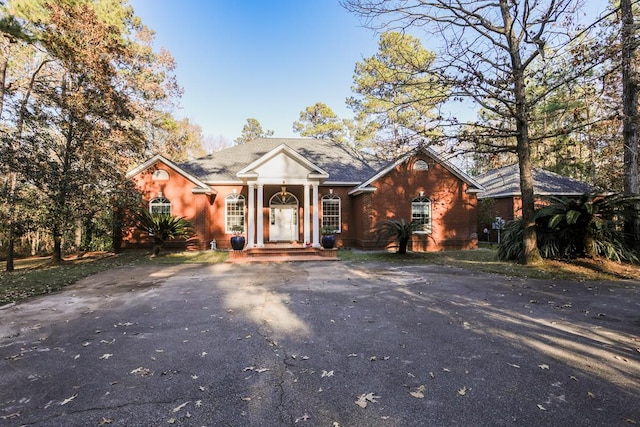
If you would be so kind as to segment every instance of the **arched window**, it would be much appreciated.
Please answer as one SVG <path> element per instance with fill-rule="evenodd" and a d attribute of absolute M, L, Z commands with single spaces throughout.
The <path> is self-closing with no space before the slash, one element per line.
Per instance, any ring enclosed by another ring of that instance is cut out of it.
<path fill-rule="evenodd" d="M 151 214 L 162 214 L 171 215 L 171 202 L 160 194 L 159 197 L 152 199 L 149 203 L 149 210 Z"/>
<path fill-rule="evenodd" d="M 341 232 L 341 200 L 336 194 L 331 193 L 322 197 L 322 227 L 330 229 L 337 233 Z"/>
<path fill-rule="evenodd" d="M 234 232 L 234 228 L 241 227 L 244 232 L 245 216 L 245 200 L 244 196 L 237 194 L 230 194 L 225 199 L 225 231 L 228 235 Z"/>
<path fill-rule="evenodd" d="M 414 163 L 413 168 L 413 170 L 418 171 L 427 171 L 429 168 L 428 164 L 426 161 L 422 160 L 418 160 Z"/>
<path fill-rule="evenodd" d="M 423 197 L 419 197 L 414 199 L 413 199 L 411 203 L 412 221 L 421 225 L 415 230 L 420 233 L 431 233 L 432 229 L 431 202 L 429 198 Z"/>

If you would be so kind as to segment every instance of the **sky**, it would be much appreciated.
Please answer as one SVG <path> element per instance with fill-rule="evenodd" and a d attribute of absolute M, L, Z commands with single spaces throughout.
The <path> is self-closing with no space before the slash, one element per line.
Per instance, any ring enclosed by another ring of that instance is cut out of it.
<path fill-rule="evenodd" d="M 179 118 L 187 117 L 202 128 L 204 137 L 217 138 L 221 135 L 230 143 L 239 136 L 248 117 L 257 119 L 265 130 L 274 130 L 274 137 L 297 137 L 291 127 L 304 109 L 318 102 L 326 103 L 340 118 L 351 118 L 353 113 L 346 107 L 346 98 L 352 95 L 353 73 L 356 62 L 375 54 L 379 35 L 361 25 L 359 19 L 342 8 L 336 0 L 129 0 L 137 16 L 156 33 L 154 48 L 164 47 L 172 54 L 177 64 L 176 77 L 184 92 L 179 108 L 173 113 Z"/>

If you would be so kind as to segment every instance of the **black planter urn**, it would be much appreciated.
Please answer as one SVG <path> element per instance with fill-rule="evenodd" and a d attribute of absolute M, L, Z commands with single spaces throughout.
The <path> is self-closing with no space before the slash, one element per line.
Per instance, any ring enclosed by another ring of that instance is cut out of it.
<path fill-rule="evenodd" d="M 333 235 L 324 235 L 321 240 L 321 244 L 324 249 L 333 249 L 335 245 L 335 236 Z"/>
<path fill-rule="evenodd" d="M 245 245 L 245 237 L 243 236 L 232 236 L 230 240 L 231 245 L 233 250 L 239 251 L 243 250 L 243 249 Z"/>

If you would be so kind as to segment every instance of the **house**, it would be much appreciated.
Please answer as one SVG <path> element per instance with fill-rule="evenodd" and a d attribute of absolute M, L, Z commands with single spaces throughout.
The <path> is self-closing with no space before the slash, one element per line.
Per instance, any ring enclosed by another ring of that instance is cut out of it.
<path fill-rule="evenodd" d="M 489 216 L 494 218 L 498 217 L 503 220 L 503 224 L 518 217 L 522 217 L 522 202 L 520 186 L 520 175 L 518 163 L 511 165 L 491 170 L 486 173 L 476 177 L 477 182 L 485 189 L 477 195 L 481 205 L 485 205 L 486 209 L 481 209 L 486 216 L 486 210 L 491 210 Z M 592 186 L 584 182 L 554 173 L 550 171 L 534 167 L 533 171 L 534 187 L 534 193 L 536 197 L 536 202 L 539 206 L 543 201 L 540 197 L 549 196 L 555 196 L 578 197 L 585 193 L 593 190 Z M 480 227 L 485 227 L 487 218 L 480 218 Z"/>
<path fill-rule="evenodd" d="M 416 232 L 410 249 L 422 251 L 475 248 L 477 244 L 477 193 L 483 190 L 479 183 L 428 148 L 415 149 L 394 162 L 381 164 L 345 146 L 331 141 L 303 138 L 261 138 L 179 165 L 158 154 L 130 171 L 127 177 L 133 181 L 151 212 L 163 212 L 185 217 L 193 223 L 196 233 L 197 248 L 206 249 L 215 240 L 217 248 L 227 249 L 235 226 L 243 229 L 247 248 L 261 248 L 268 244 L 283 242 L 320 247 L 321 228 L 325 227 L 334 230 L 338 246 L 368 249 L 380 246 L 374 231 L 380 221 L 391 218 L 419 221 L 422 227 Z M 123 247 L 131 247 L 143 242 L 145 236 L 131 230 L 123 238 Z"/>

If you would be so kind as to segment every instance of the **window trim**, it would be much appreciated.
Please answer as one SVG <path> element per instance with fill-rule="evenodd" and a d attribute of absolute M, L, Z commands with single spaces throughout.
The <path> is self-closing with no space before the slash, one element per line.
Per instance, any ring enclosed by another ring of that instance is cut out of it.
<path fill-rule="evenodd" d="M 337 224 L 338 228 L 332 232 L 337 233 L 341 233 L 342 225 L 342 207 L 341 198 L 333 193 L 325 194 L 321 199 L 321 210 L 322 214 L 321 225 L 322 229 L 329 226 L 325 224 L 325 218 L 329 219 L 329 218 L 333 219 L 337 218 Z M 337 201 L 337 214 L 331 214 L 325 215 L 325 201 L 332 201 L 327 206 L 335 204 Z"/>
<path fill-rule="evenodd" d="M 411 202 L 411 218 L 412 222 L 416 220 L 419 214 L 421 219 L 425 214 L 424 209 L 426 206 L 426 213 L 427 221 L 422 223 L 422 228 L 414 231 L 414 234 L 432 234 L 432 202 L 429 198 L 422 196 L 414 198 Z M 420 208 L 420 212 L 416 212 L 416 208 Z"/>
<path fill-rule="evenodd" d="M 241 194 L 230 194 L 225 197 L 225 234 L 232 234 L 236 232 L 231 229 L 236 225 L 240 225 L 243 227 L 243 232 L 245 231 L 246 219 L 246 204 L 245 197 Z M 236 208 L 236 213 L 230 216 L 229 209 L 231 204 L 239 204 L 241 201 L 242 207 L 240 208 Z M 238 221 L 231 221 L 234 219 L 240 218 L 239 224 Z"/>
<path fill-rule="evenodd" d="M 170 201 L 162 195 L 157 196 L 159 197 L 154 198 L 149 201 L 149 212 L 152 214 L 159 214 L 172 215 L 172 205 Z M 159 209 L 159 211 L 154 211 L 154 209 Z M 168 212 L 165 211 L 168 206 Z"/>

